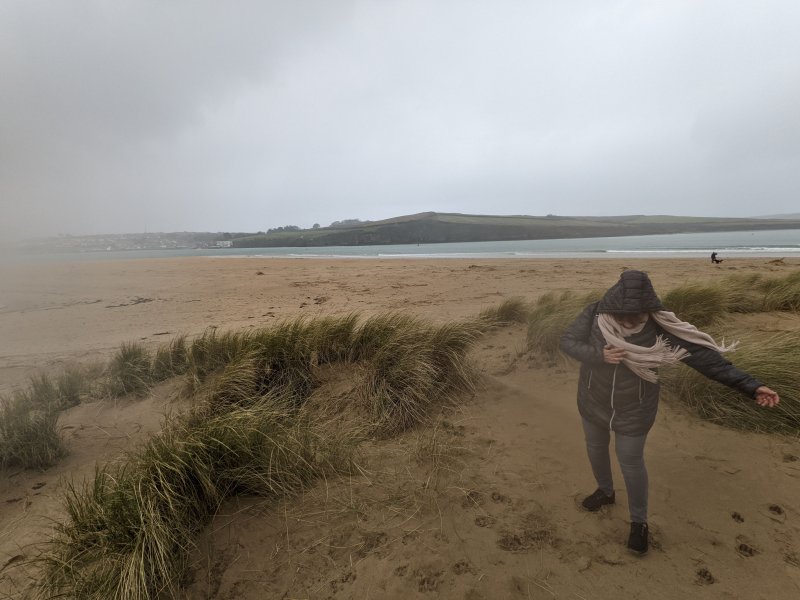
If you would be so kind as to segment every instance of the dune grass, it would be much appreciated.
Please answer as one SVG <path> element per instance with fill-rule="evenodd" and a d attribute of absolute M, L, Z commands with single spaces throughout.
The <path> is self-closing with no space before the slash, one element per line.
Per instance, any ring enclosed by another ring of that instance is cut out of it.
<path fill-rule="evenodd" d="M 225 332 L 208 331 L 189 345 L 188 391 L 205 395 L 212 404 L 227 406 L 240 404 L 267 393 L 279 391 L 297 407 L 301 406 L 317 384 L 315 372 L 318 367 L 329 364 L 360 364 L 363 368 L 363 381 L 359 388 L 360 401 L 367 403 L 374 417 L 375 431 L 392 432 L 406 428 L 420 421 L 430 405 L 456 393 L 470 390 L 473 383 L 473 371 L 466 361 L 466 352 L 483 330 L 479 321 L 434 325 L 407 314 L 389 313 L 373 316 L 362 321 L 355 315 L 309 320 L 301 318 L 281 323 L 272 328 L 247 332 Z"/>
<path fill-rule="evenodd" d="M 517 323 L 523 324 L 528 322 L 531 310 L 531 305 L 521 297 L 514 297 L 503 301 L 499 306 L 486 308 L 479 315 L 479 321 L 486 323 L 489 327 L 498 326 L 502 326 Z"/>
<path fill-rule="evenodd" d="M 318 343 L 325 338 L 321 325 L 315 324 L 304 318 L 281 322 L 274 327 L 248 332 L 219 332 L 215 329 L 210 329 L 191 343 L 188 348 L 187 393 L 193 393 L 200 389 L 206 380 L 221 373 L 228 365 L 250 363 L 257 374 L 257 387 L 262 393 L 275 388 L 284 388 L 299 398 L 306 396 L 312 387 L 311 370 L 314 353 L 314 339 Z M 328 319 L 332 333 L 338 323 Z"/>
<path fill-rule="evenodd" d="M 740 347 L 727 357 L 737 366 L 777 392 L 781 398 L 780 405 L 772 408 L 764 408 L 732 389 L 709 380 L 692 369 L 684 366 L 665 371 L 662 381 L 670 396 L 687 406 L 703 418 L 732 428 L 752 431 L 796 435 L 800 432 L 800 372 L 797 367 L 800 354 L 800 329 L 777 334 L 771 333 L 752 334 L 740 340 Z"/>
<path fill-rule="evenodd" d="M 727 288 L 720 283 L 707 284 L 703 283 L 691 283 L 675 288 L 662 297 L 662 301 L 667 309 L 675 313 L 678 317 L 691 323 L 700 328 L 705 327 L 719 320 L 728 313 Z"/>
<path fill-rule="evenodd" d="M 381 344 L 367 354 L 366 374 L 359 391 L 372 407 L 376 430 L 384 434 L 393 434 L 421 422 L 427 414 L 431 405 L 458 394 L 472 391 L 474 384 L 474 371 L 465 358 L 466 352 L 482 332 L 481 323 L 458 323 L 432 327 L 416 319 L 395 315 L 395 321 L 385 322 L 377 318 L 366 322 L 360 336 L 362 353 L 367 346 L 368 332 L 373 333 L 378 324 L 388 325 Z"/>
<path fill-rule="evenodd" d="M 666 307 L 681 318 L 701 327 L 711 325 L 718 322 L 730 313 L 748 313 L 777 311 L 796 312 L 800 311 L 800 273 L 794 273 L 781 277 L 766 277 L 758 274 L 734 275 L 710 282 L 696 282 L 684 284 L 669 291 L 662 299 Z"/>
<path fill-rule="evenodd" d="M 150 368 L 150 379 L 154 382 L 159 382 L 185 373 L 188 368 L 188 352 L 186 339 L 186 335 L 181 335 L 174 338 L 167 344 L 159 346 L 154 354 Z"/>
<path fill-rule="evenodd" d="M 67 452 L 58 432 L 58 417 L 62 411 L 78 404 L 91 387 L 91 381 L 81 367 L 70 367 L 63 370 L 54 380 L 44 373 L 31 377 L 27 387 L 15 392 L 8 397 L 0 397 L 0 468 L 17 467 L 29 469 L 43 469 L 53 464 Z"/>
<path fill-rule="evenodd" d="M 530 310 L 528 320 L 527 344 L 530 351 L 541 354 L 551 359 L 559 355 L 559 341 L 565 329 L 578 314 L 589 304 L 600 299 L 602 292 L 592 291 L 580 294 L 567 291 L 560 294 L 549 292 L 539 297 L 533 304 Z"/>
<path fill-rule="evenodd" d="M 800 311 L 800 272 L 796 272 L 781 278 L 763 279 L 760 283 L 759 288 L 764 294 L 764 298 L 763 302 L 764 310 L 771 311 L 787 311 L 796 312 Z"/>
<path fill-rule="evenodd" d="M 142 347 L 126 343 L 114 357 L 107 371 L 117 392 L 140 393 L 160 374 L 185 371 L 187 390 L 196 402 L 189 412 L 167 420 L 161 432 L 123 460 L 98 470 L 94 478 L 81 485 L 68 485 L 65 501 L 67 519 L 59 525 L 48 549 L 41 558 L 45 574 L 40 589 L 41 597 L 137 599 L 175 596 L 197 533 L 210 520 L 222 501 L 233 495 L 284 496 L 299 490 L 330 469 L 348 468 L 357 445 L 367 435 L 383 435 L 398 432 L 426 419 L 432 405 L 472 389 L 475 374 L 465 356 L 486 325 L 479 320 L 437 325 L 398 312 L 361 319 L 356 315 L 311 320 L 299 318 L 264 329 L 242 332 L 220 332 L 211 328 L 190 343 L 182 339 L 156 352 L 153 363 Z M 317 373 L 321 365 L 353 365 L 361 376 L 349 400 L 367 405 L 372 421 L 366 432 L 360 424 L 351 428 L 330 422 L 330 412 L 313 410 L 304 404 L 318 384 Z"/>
<path fill-rule="evenodd" d="M 66 452 L 57 428 L 58 417 L 60 409 L 55 402 L 43 401 L 30 389 L 15 392 L 10 398 L 0 397 L 0 468 L 19 467 L 29 469 L 43 469 L 53 464 Z"/>
<path fill-rule="evenodd" d="M 64 409 L 79 405 L 83 397 L 91 393 L 93 384 L 93 376 L 84 367 L 77 366 L 65 368 L 56 380 L 57 402 L 60 408 Z"/>
<path fill-rule="evenodd" d="M 40 374 L 30 378 L 27 393 L 30 397 L 32 405 L 41 406 L 48 405 L 58 410 L 63 410 L 75 406 L 81 402 L 82 397 L 90 391 L 92 383 L 90 379 L 82 368 L 73 366 L 64 369 L 54 381 L 46 374 Z"/>
<path fill-rule="evenodd" d="M 339 439 L 329 441 L 318 426 L 286 412 L 285 403 L 263 397 L 246 408 L 210 413 L 203 408 L 168 420 L 161 432 L 124 460 L 98 470 L 94 478 L 82 485 L 68 485 L 65 503 L 68 520 L 59 526 L 47 552 L 42 557 L 45 575 L 40 592 L 41 597 L 68 597 L 92 599 L 145 600 L 165 594 L 174 598 L 196 535 L 217 511 L 223 500 L 237 494 L 279 497 L 296 492 L 329 470 L 348 467 L 350 449 Z"/>
<path fill-rule="evenodd" d="M 124 342 L 109 362 L 106 377 L 106 392 L 114 398 L 131 394 L 142 396 L 147 392 L 153 381 L 151 373 L 151 358 L 149 353 L 142 344 L 135 342 Z"/>

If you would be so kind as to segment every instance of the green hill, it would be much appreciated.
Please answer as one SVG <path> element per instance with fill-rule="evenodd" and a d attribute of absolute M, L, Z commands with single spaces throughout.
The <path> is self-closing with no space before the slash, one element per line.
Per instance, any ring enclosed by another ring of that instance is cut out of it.
<path fill-rule="evenodd" d="M 427 212 L 378 221 L 361 223 L 351 227 L 329 227 L 238 237 L 233 240 L 233 246 L 242 248 L 257 247 L 349 246 L 459 242 L 524 240 L 646 235 L 660 234 L 800 228 L 800 219 L 766 219 L 689 217 L 662 215 L 647 216 L 641 215 L 597 217 L 535 216 L 501 216 Z"/>

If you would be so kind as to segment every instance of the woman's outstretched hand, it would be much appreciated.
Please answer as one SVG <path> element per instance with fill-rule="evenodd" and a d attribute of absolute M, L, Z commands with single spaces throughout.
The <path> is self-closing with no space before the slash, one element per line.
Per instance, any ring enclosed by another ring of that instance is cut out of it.
<path fill-rule="evenodd" d="M 761 386 L 755 390 L 755 397 L 757 404 L 763 407 L 773 407 L 780 403 L 780 399 L 778 394 L 766 386 Z"/>
<path fill-rule="evenodd" d="M 625 356 L 627 352 L 623 349 L 609 345 L 605 345 L 603 351 L 603 355 L 605 363 L 614 364 L 619 364 Z"/>

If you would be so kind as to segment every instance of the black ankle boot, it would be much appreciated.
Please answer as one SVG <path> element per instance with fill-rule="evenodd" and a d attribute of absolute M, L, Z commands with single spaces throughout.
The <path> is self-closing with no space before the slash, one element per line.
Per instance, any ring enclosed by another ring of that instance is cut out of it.
<path fill-rule="evenodd" d="M 647 553 L 649 545 L 648 538 L 648 527 L 647 523 L 640 523 L 632 522 L 631 525 L 627 546 L 631 551 L 642 555 Z"/>
<path fill-rule="evenodd" d="M 615 503 L 615 494 L 614 492 L 609 496 L 599 488 L 596 491 L 582 500 L 582 506 L 587 510 L 591 512 L 597 511 L 604 505 L 610 505 Z"/>

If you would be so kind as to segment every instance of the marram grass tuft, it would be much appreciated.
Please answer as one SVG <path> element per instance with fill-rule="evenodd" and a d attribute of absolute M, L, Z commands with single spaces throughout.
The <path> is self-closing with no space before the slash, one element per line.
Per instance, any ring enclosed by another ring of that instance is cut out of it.
<path fill-rule="evenodd" d="M 41 560 L 45 571 L 39 596 L 113 600 L 148 600 L 164 594 L 175 597 L 196 535 L 215 513 L 223 500 L 233 495 L 284 496 L 302 489 L 327 470 L 347 467 L 348 457 L 340 440 L 331 440 L 313 423 L 295 418 L 279 403 L 265 399 L 246 408 L 236 408 L 227 412 L 209 413 L 202 409 L 167 420 L 162 431 L 123 461 L 98 469 L 91 481 L 67 486 L 65 502 L 68 519 L 59 526 Z"/>
<path fill-rule="evenodd" d="M 559 344 L 561 336 L 566 328 L 580 313 L 587 305 L 601 298 L 603 292 L 589 292 L 581 294 L 568 291 L 560 294 L 549 292 L 541 296 L 533 303 L 529 314 L 527 339 L 528 349 L 533 352 L 540 353 L 549 358 L 555 358 L 559 353 Z"/>
<path fill-rule="evenodd" d="M 152 382 L 151 373 L 151 361 L 149 353 L 142 344 L 135 342 L 126 342 L 121 345 L 119 349 L 108 364 L 106 379 L 106 389 L 108 394 L 113 397 L 117 397 L 131 394 L 142 396 L 148 391 Z"/>
<path fill-rule="evenodd" d="M 55 402 L 39 402 L 30 389 L 15 392 L 11 397 L 0 397 L 0 468 L 19 467 L 30 469 L 43 469 L 55 463 L 66 451 L 57 428 L 58 417 L 61 410 Z"/>
<path fill-rule="evenodd" d="M 776 334 L 763 333 L 742 338 L 736 351 L 727 356 L 735 365 L 778 393 L 781 399 L 779 406 L 768 408 L 760 407 L 754 401 L 727 387 L 709 380 L 689 367 L 683 366 L 665 371 L 663 377 L 664 388 L 673 397 L 705 419 L 737 429 L 771 433 L 783 433 L 796 436 L 800 431 L 800 373 L 797 368 L 800 357 L 800 329 Z"/>
<path fill-rule="evenodd" d="M 196 404 L 190 412 L 168 419 L 162 431 L 125 459 L 98 470 L 89 482 L 68 485 L 65 502 L 67 515 L 41 559 L 45 574 L 40 589 L 41 597 L 141 600 L 176 594 L 198 531 L 208 522 L 226 498 L 236 494 L 281 497 L 297 492 L 329 469 L 349 468 L 355 447 L 368 435 L 394 433 L 425 420 L 433 403 L 445 401 L 473 388 L 474 373 L 465 356 L 486 325 L 478 320 L 438 326 L 408 315 L 393 313 L 360 320 L 355 315 L 314 320 L 295 319 L 264 330 L 220 333 L 212 328 L 189 344 L 179 341 L 156 353 L 156 369 L 140 346 L 124 345 L 108 369 L 119 392 L 138 393 L 153 380 L 183 369 Z M 316 386 L 320 365 L 352 365 L 361 378 L 351 400 L 364 402 L 373 414 L 370 426 L 360 423 L 350 428 L 333 414 L 304 405 Z"/>
<path fill-rule="evenodd" d="M 479 314 L 479 321 L 483 322 L 491 327 L 508 325 L 514 323 L 527 323 L 531 312 L 531 305 L 522 298 L 518 297 L 514 297 L 505 300 L 498 306 L 485 309 Z"/>

